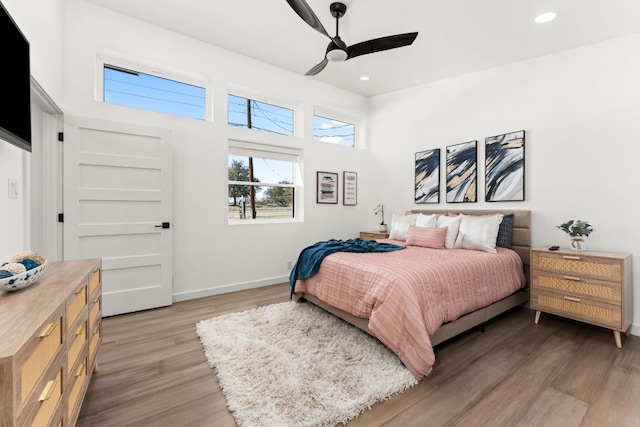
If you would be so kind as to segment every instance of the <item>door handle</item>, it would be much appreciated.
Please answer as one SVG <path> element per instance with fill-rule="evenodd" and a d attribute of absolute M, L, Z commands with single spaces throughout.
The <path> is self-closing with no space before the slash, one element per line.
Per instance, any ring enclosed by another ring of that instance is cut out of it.
<path fill-rule="evenodd" d="M 164 222 L 160 225 L 156 225 L 155 228 L 159 228 L 168 229 L 170 228 L 170 223 L 168 222 Z"/>

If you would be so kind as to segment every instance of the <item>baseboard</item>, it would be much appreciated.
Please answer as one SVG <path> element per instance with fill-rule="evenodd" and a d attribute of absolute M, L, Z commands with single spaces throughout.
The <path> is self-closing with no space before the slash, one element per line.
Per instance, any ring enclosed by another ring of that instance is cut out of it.
<path fill-rule="evenodd" d="M 208 288 L 191 291 L 176 293 L 173 294 L 172 302 L 177 302 L 190 300 L 205 297 L 256 288 L 287 282 L 288 282 L 290 276 L 286 276 L 276 277 L 247 282 L 225 285 L 212 288 Z"/>
<path fill-rule="evenodd" d="M 640 336 L 640 324 L 636 323 L 632 323 L 631 327 L 630 328 L 630 334 L 636 336 Z"/>

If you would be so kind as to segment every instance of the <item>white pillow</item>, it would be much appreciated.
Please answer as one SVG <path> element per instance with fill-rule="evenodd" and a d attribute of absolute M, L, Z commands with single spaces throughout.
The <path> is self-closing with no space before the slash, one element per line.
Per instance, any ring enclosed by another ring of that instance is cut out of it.
<path fill-rule="evenodd" d="M 436 216 L 435 214 L 427 215 L 420 213 L 419 213 L 417 218 L 415 222 L 415 226 L 427 228 L 436 228 L 437 226 L 437 221 Z"/>
<path fill-rule="evenodd" d="M 390 234 L 389 239 L 404 241 L 406 240 L 406 235 L 409 225 L 415 225 L 416 219 L 417 221 L 418 214 L 404 215 L 393 213 Z"/>
<path fill-rule="evenodd" d="M 452 216 L 440 215 L 437 219 L 437 228 L 448 227 L 445 243 L 445 248 L 454 248 L 458 234 L 461 219 L 460 216 Z"/>
<path fill-rule="evenodd" d="M 461 218 L 458 237 L 454 246 L 466 249 L 485 251 L 492 253 L 496 253 L 496 241 L 499 228 L 502 221 L 503 215 L 499 214 L 493 215 L 470 215 L 460 214 Z"/>

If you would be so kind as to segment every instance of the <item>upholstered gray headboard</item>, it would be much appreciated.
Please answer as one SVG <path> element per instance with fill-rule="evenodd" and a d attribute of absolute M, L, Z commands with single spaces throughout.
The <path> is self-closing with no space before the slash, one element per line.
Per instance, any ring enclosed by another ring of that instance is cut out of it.
<path fill-rule="evenodd" d="M 512 241 L 513 245 L 512 249 L 520 256 L 523 262 L 528 284 L 529 282 L 529 270 L 530 260 L 531 238 L 531 210 L 493 210 L 471 209 L 453 209 L 413 209 L 410 211 L 414 213 L 433 214 L 460 213 L 471 215 L 504 214 L 514 213 L 514 219 L 513 236 Z"/>

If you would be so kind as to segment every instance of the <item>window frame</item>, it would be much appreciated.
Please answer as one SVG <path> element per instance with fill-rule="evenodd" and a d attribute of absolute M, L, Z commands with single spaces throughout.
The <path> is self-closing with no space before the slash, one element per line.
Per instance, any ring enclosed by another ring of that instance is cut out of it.
<path fill-rule="evenodd" d="M 194 73 L 138 59 L 131 59 L 122 55 L 112 53 L 108 54 L 100 53 L 96 57 L 96 65 L 95 88 L 94 99 L 99 102 L 110 105 L 154 113 L 195 120 L 200 120 L 174 114 L 133 107 L 121 104 L 109 103 L 105 102 L 104 97 L 104 71 L 105 65 L 150 75 L 156 77 L 170 80 L 188 85 L 199 87 L 205 89 L 205 108 L 204 121 L 214 122 L 213 110 L 213 91 L 211 81 L 205 77 Z"/>
<path fill-rule="evenodd" d="M 347 148 L 362 148 L 364 139 L 364 126 L 363 121 L 347 114 L 317 106 L 313 109 L 311 121 L 311 138 L 314 142 Z M 349 146 L 340 144 L 336 144 L 316 139 L 314 134 L 315 130 L 314 122 L 316 116 L 330 120 L 334 120 L 354 126 L 353 146 Z"/>
<path fill-rule="evenodd" d="M 227 179 L 227 211 L 229 206 L 228 202 L 229 196 L 228 189 L 229 185 L 235 185 L 279 187 L 293 188 L 293 196 L 292 217 L 280 219 L 269 218 L 265 219 L 253 218 L 232 221 L 227 214 L 227 224 L 232 225 L 287 223 L 298 223 L 303 221 L 302 216 L 303 211 L 302 207 L 303 195 L 302 179 L 303 173 L 302 157 L 303 152 L 301 149 L 269 144 L 236 139 L 229 139 L 228 144 L 227 165 L 229 165 L 229 156 L 233 155 L 238 156 L 269 159 L 273 160 L 290 161 L 293 166 L 292 176 L 293 184 L 287 184 L 264 182 L 234 181 Z"/>
<path fill-rule="evenodd" d="M 225 120 L 228 126 L 234 129 L 238 129 L 242 131 L 254 131 L 257 129 L 248 129 L 240 127 L 232 126 L 228 124 L 228 117 L 229 111 L 228 96 L 231 95 L 273 105 L 284 108 L 293 110 L 293 135 L 287 135 L 271 132 L 260 132 L 260 134 L 274 135 L 278 137 L 283 137 L 287 138 L 295 137 L 300 138 L 303 133 L 303 105 L 299 102 L 284 99 L 277 97 L 272 97 L 250 89 L 238 86 L 229 86 L 226 96 L 226 115 Z"/>

